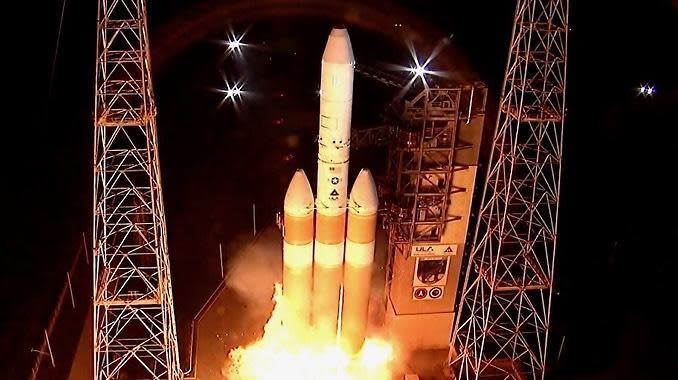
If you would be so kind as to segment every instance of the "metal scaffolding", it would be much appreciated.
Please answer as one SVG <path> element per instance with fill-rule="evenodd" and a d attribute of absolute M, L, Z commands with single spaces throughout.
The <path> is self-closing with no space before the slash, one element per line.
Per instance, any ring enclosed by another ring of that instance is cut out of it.
<path fill-rule="evenodd" d="M 95 102 L 93 231 L 94 253 L 93 280 L 94 293 L 94 379 L 181 379 L 173 304 L 157 145 L 156 114 L 151 82 L 145 0 L 98 0 L 98 13 Z"/>
<path fill-rule="evenodd" d="M 467 122 L 475 115 L 484 112 L 486 92 L 486 87 L 481 83 L 450 88 L 426 88 L 410 101 L 406 101 L 403 116 L 404 124 L 397 127 L 392 137 L 387 173 L 388 188 L 394 193 L 389 196 L 389 247 L 399 254 L 409 254 L 411 244 L 421 242 L 438 242 L 446 224 L 460 218 L 447 212 L 451 195 L 464 189 L 454 189 L 452 179 L 455 171 L 466 168 L 455 160 L 456 151 L 471 148 L 469 144 L 458 138 L 458 125 L 463 122 Z"/>
<path fill-rule="evenodd" d="M 562 153 L 562 137 L 564 121 L 568 23 L 568 0 L 518 0 L 492 152 L 474 239 L 453 336 L 450 362 L 458 379 L 483 378 L 508 379 L 543 379 L 547 360 L 547 344 L 553 284 Z"/>

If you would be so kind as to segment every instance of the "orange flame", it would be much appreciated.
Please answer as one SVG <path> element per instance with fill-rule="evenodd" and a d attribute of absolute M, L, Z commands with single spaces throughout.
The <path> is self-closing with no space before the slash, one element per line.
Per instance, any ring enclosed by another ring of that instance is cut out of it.
<path fill-rule="evenodd" d="M 229 353 L 230 364 L 226 367 L 224 374 L 228 380 L 260 380 L 277 379 L 322 380 L 357 380 L 361 379 L 382 380 L 391 379 L 391 364 L 394 354 L 392 345 L 385 340 L 374 338 L 367 338 L 362 349 L 357 355 L 353 356 L 341 349 L 339 344 L 328 344 L 321 342 L 310 327 L 294 330 L 283 326 L 283 322 L 289 314 L 282 292 L 282 284 L 276 284 L 273 298 L 276 303 L 271 316 L 264 329 L 264 335 L 260 340 L 247 347 L 238 347 Z"/>

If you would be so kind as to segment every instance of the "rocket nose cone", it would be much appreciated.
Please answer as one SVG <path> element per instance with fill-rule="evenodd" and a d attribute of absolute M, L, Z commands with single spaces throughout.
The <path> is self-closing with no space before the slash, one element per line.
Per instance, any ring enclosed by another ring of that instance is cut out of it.
<path fill-rule="evenodd" d="M 310 184 L 304 170 L 298 169 L 291 180 L 286 193 L 284 201 L 284 207 L 285 213 L 295 216 L 304 216 L 313 212 L 314 206 L 314 198 Z"/>
<path fill-rule="evenodd" d="M 353 52 L 350 39 L 347 30 L 344 28 L 333 28 L 328 38 L 322 59 L 324 62 L 335 63 L 352 64 L 354 60 Z"/>
<path fill-rule="evenodd" d="M 354 183 L 350 194 L 349 205 L 350 209 L 359 214 L 373 214 L 377 212 L 378 208 L 378 197 L 375 183 L 370 171 L 367 169 L 362 169 L 358 175 Z"/>

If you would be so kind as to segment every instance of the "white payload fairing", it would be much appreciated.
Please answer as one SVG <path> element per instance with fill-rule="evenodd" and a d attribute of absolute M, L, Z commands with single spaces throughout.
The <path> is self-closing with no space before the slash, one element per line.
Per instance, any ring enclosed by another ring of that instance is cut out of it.
<path fill-rule="evenodd" d="M 373 178 L 367 169 L 360 172 L 352 190 L 349 210 L 347 235 L 347 191 L 354 66 L 354 58 L 350 40 L 346 28 L 334 28 L 331 32 L 322 58 L 318 150 L 318 164 L 315 230 L 313 228 L 312 193 L 304 172 L 299 169 L 294 175 L 285 198 L 285 217 L 283 294 L 295 312 L 288 322 L 290 326 L 308 321 L 310 308 L 311 324 L 320 337 L 332 342 L 336 337 L 341 303 L 342 285 L 344 290 L 344 310 L 342 314 L 342 340 L 351 352 L 359 352 L 365 336 L 376 228 L 376 213 L 378 202 Z"/>

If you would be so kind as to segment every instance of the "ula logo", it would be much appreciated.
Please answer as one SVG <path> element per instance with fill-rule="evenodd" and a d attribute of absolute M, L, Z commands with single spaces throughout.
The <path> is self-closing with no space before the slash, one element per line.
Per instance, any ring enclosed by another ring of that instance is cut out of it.
<path fill-rule="evenodd" d="M 416 246 L 415 248 L 415 252 L 433 252 L 434 250 L 432 246 Z"/>

